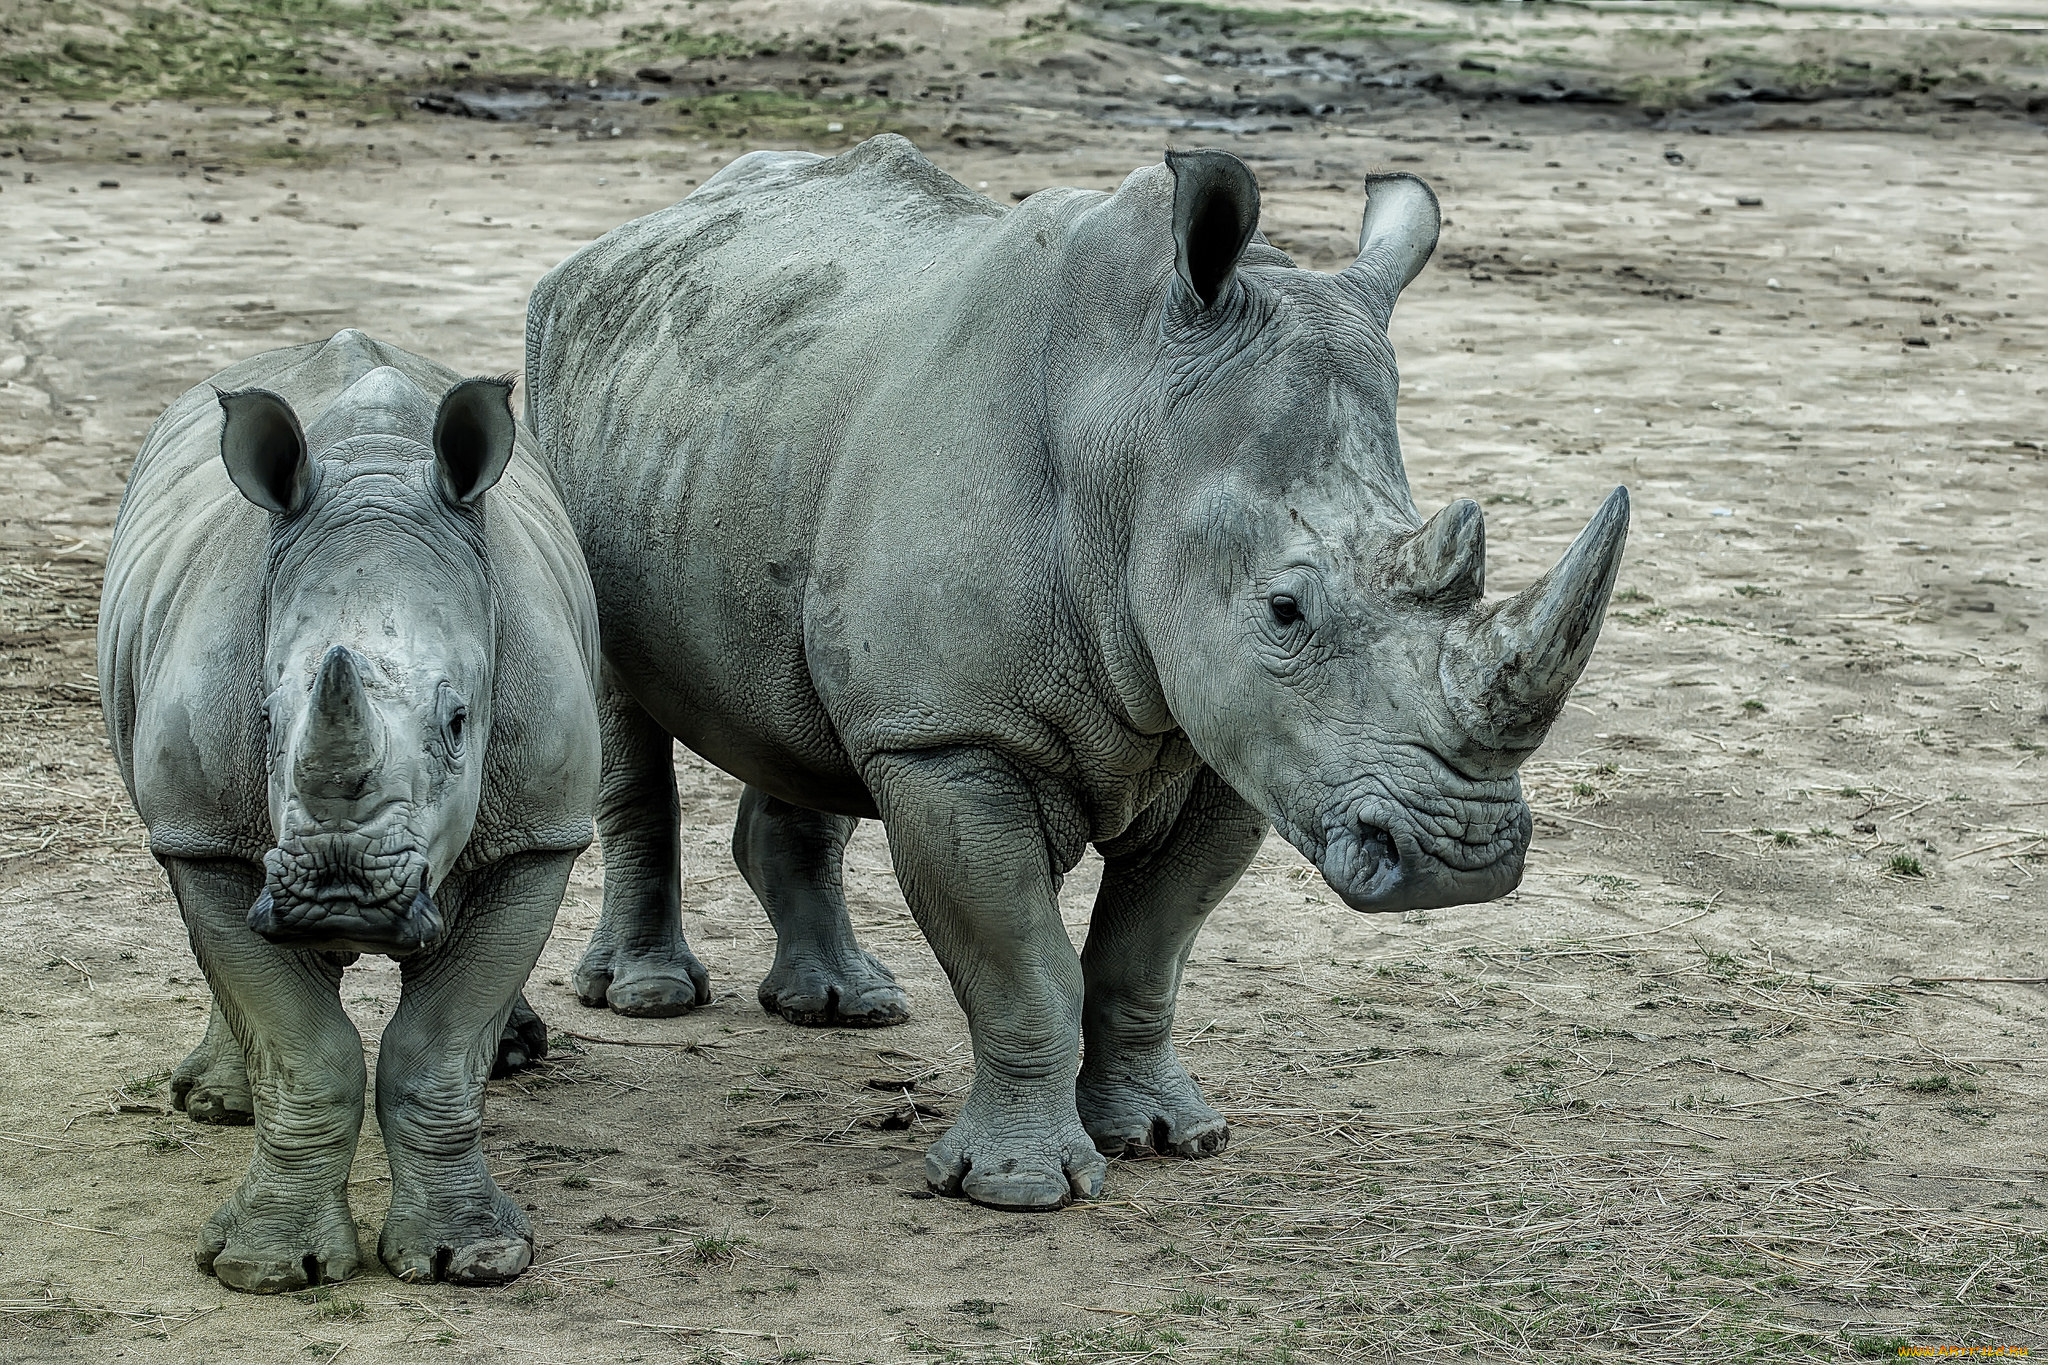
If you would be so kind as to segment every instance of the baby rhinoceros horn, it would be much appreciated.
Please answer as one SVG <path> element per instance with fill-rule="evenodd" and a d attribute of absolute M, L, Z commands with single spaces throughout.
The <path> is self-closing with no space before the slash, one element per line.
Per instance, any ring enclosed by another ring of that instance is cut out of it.
<path fill-rule="evenodd" d="M 324 656 L 310 694 L 306 732 L 294 771 L 301 796 L 334 800 L 355 800 L 363 794 L 383 755 L 382 726 L 364 687 L 355 654 L 344 645 L 333 645 Z"/>
<path fill-rule="evenodd" d="M 1446 636 L 1439 666 L 1444 695 L 1476 750 L 1490 751 L 1514 763 L 1539 745 L 1592 655 L 1621 558 L 1630 516 L 1627 489 L 1617 487 L 1555 567 L 1530 587 L 1495 606 L 1455 621 Z"/>

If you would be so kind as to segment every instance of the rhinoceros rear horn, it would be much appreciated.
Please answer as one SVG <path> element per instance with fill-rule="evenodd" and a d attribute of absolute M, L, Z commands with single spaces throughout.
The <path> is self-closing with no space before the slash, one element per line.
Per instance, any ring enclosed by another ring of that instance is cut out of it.
<path fill-rule="evenodd" d="M 1173 226 L 1176 274 L 1206 309 L 1221 297 L 1242 254 L 1257 229 L 1261 200 L 1254 175 L 1239 159 L 1223 151 L 1201 150 L 1184 153 L 1168 151 L 1165 162 L 1175 179 Z"/>
<path fill-rule="evenodd" d="M 1367 203 L 1361 230 L 1359 256 L 1339 276 L 1359 289 L 1384 327 L 1402 290 L 1418 275 L 1435 249 L 1442 221 L 1437 199 L 1427 183 L 1409 174 L 1385 174 L 1366 177 Z"/>
<path fill-rule="evenodd" d="M 1445 697 L 1476 749 L 1515 759 L 1540 744 L 1591 656 L 1622 555 L 1629 519 L 1629 500 L 1626 488 L 1616 488 L 1555 567 L 1530 587 L 1489 610 L 1460 621 L 1445 639 L 1438 669 Z"/>
<path fill-rule="evenodd" d="M 1459 499 L 1446 506 L 1422 527 L 1396 543 L 1387 571 L 1388 587 L 1430 605 L 1455 609 L 1478 601 L 1484 592 L 1485 552 L 1484 518 L 1478 504 L 1469 499 Z"/>
<path fill-rule="evenodd" d="M 221 444 L 222 460 L 233 483 L 250 502 L 273 513 L 292 516 L 304 506 L 312 484 L 312 469 L 299 419 L 287 400 L 267 390 L 253 388 L 231 392 L 214 391 L 223 413 Z"/>
<path fill-rule="evenodd" d="M 456 385 L 443 398 L 435 424 L 434 446 L 441 490 L 450 502 L 462 506 L 472 504 L 500 479 L 513 452 L 517 427 L 510 408 L 512 378 L 471 378 Z"/>

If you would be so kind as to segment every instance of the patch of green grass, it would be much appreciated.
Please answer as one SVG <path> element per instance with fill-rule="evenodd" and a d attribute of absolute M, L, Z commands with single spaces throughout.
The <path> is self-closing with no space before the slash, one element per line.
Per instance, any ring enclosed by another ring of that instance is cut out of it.
<path fill-rule="evenodd" d="M 158 1094 L 171 1077 L 172 1073 L 168 1068 L 138 1076 L 131 1076 L 123 1081 L 120 1088 L 127 1095 L 138 1098 L 152 1097 Z"/>
<path fill-rule="evenodd" d="M 561 1183 L 565 1188 L 574 1189 L 586 1189 L 591 1187 L 592 1181 L 588 1175 L 579 1172 L 563 1177 Z"/>
<path fill-rule="evenodd" d="M 363 89 L 332 74 L 341 49 L 354 42 L 392 43 L 399 23 L 423 9 L 453 8 L 452 0 L 432 0 L 405 8 L 382 0 L 195 0 L 178 8 L 143 7 L 133 11 L 129 25 L 108 41 L 68 39 L 49 50 L 0 54 L 0 83 L 64 98 L 240 98 L 258 100 L 354 96 Z"/>
<path fill-rule="evenodd" d="M 313 1311 L 315 1319 L 338 1321 L 357 1321 L 366 1317 L 368 1310 L 363 1302 L 352 1299 L 332 1297 L 318 1303 Z"/>
<path fill-rule="evenodd" d="M 1926 875 L 1921 861 L 1915 856 L 1904 852 L 1892 854 L 1886 863 L 1885 870 L 1890 875 L 1903 878 L 1920 878 Z"/>
<path fill-rule="evenodd" d="M 693 1258 L 699 1265 L 727 1264 L 736 1259 L 739 1248 L 746 1239 L 728 1234 L 704 1233 L 694 1238 L 691 1245 Z"/>
<path fill-rule="evenodd" d="M 1759 714 L 1765 712 L 1768 708 L 1760 699 L 1746 699 L 1742 704 L 1742 709 L 1746 712 L 1752 714 Z"/>

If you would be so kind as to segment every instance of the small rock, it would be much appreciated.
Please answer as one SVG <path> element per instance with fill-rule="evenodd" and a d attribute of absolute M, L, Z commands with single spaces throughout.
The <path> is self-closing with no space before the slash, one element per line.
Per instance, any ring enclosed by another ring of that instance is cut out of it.
<path fill-rule="evenodd" d="M 110 189 L 119 188 L 120 181 L 109 179 L 103 179 L 98 182 L 99 187 L 105 189 Z"/>
<path fill-rule="evenodd" d="M 635 79 L 656 83 L 665 84 L 672 82 L 674 78 L 672 73 L 655 67 L 642 67 L 635 71 Z"/>
<path fill-rule="evenodd" d="M 1908 335 L 1903 338 L 1903 344 L 1908 347 L 1928 348 L 1930 344 L 1926 337 L 1915 335 Z"/>
<path fill-rule="evenodd" d="M 1877 830 L 1876 823 L 1869 821 L 1856 822 L 1852 827 L 1853 832 L 1861 834 L 1875 834 Z"/>
<path fill-rule="evenodd" d="M 1686 157 L 1674 148 L 1666 148 L 1663 154 L 1666 161 L 1672 165 L 1685 165 Z"/>
<path fill-rule="evenodd" d="M 217 211 L 210 211 L 200 216 L 203 223 L 213 224 L 220 223 L 223 219 L 223 215 Z"/>
<path fill-rule="evenodd" d="M 1761 207 L 1764 201 L 1758 196 L 1738 196 L 1736 200 L 1737 207 Z"/>

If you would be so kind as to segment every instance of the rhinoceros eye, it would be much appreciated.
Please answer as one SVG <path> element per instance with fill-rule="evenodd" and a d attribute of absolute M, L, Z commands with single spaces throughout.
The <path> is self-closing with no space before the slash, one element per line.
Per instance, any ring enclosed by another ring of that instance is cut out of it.
<path fill-rule="evenodd" d="M 1289 594 L 1276 594 L 1268 598 L 1269 609 L 1276 622 L 1283 626 L 1290 626 L 1301 619 L 1301 611 L 1297 599 Z"/>

